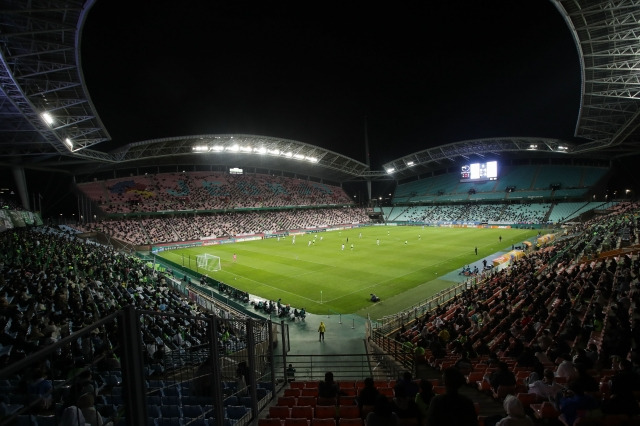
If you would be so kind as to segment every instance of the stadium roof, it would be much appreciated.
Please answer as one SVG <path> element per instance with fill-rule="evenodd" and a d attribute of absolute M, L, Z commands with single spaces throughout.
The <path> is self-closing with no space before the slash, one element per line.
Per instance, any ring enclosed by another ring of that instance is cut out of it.
<path fill-rule="evenodd" d="M 99 117 L 85 85 L 80 59 L 82 29 L 88 12 L 96 0 L 46 0 L 30 2 L 0 0 L 0 155 L 6 164 L 58 168 L 80 173 L 89 170 L 109 169 L 184 160 L 190 163 L 205 161 L 237 166 L 241 155 L 243 165 L 301 173 L 339 181 L 389 178 L 385 170 L 371 171 L 367 165 L 335 152 L 293 140 L 247 135 L 198 135 L 137 142 L 110 152 L 95 150 L 100 143 L 111 139 Z M 500 138 L 464 141 L 424 150 L 387 163 L 384 168 L 399 171 L 395 178 L 439 166 L 439 161 L 473 153 L 480 156 L 493 152 L 527 152 L 536 144 L 538 150 L 556 154 L 596 155 L 600 158 L 638 154 L 640 82 L 638 75 L 640 64 L 640 0 L 597 1 L 591 0 L 551 0 L 564 18 L 573 34 L 581 61 L 582 83 L 581 105 L 575 135 L 587 142 L 571 144 L 558 140 L 538 138 Z"/>

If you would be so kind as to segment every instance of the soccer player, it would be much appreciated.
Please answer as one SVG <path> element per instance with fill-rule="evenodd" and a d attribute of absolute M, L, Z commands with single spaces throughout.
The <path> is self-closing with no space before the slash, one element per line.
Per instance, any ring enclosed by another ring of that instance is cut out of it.
<path fill-rule="evenodd" d="M 418 238 L 420 240 L 421 240 L 421 236 L 419 233 Z"/>
<path fill-rule="evenodd" d="M 237 260 L 237 256 L 235 252 L 233 255 L 233 262 L 235 263 Z"/>
<path fill-rule="evenodd" d="M 312 242 L 311 244 L 311 240 L 308 241 L 308 246 L 311 246 Z"/>
<path fill-rule="evenodd" d="M 363 238 L 362 237 L 362 233 L 360 231 L 359 235 L 359 239 Z"/>
<path fill-rule="evenodd" d="M 341 250 L 344 251 L 345 246 L 344 242 L 341 247 Z"/>
<path fill-rule="evenodd" d="M 352 252 L 354 248 L 354 246 L 352 243 L 350 248 Z"/>
<path fill-rule="evenodd" d="M 475 255 L 478 255 L 478 250 L 476 245 L 475 250 Z"/>
<path fill-rule="evenodd" d="M 378 247 L 380 244 L 380 240 L 378 237 L 377 242 Z"/>
<path fill-rule="evenodd" d="M 292 240 L 292 244 L 295 245 L 295 235 L 293 235 Z"/>
<path fill-rule="evenodd" d="M 407 245 L 408 243 L 408 242 L 406 239 L 404 244 Z"/>

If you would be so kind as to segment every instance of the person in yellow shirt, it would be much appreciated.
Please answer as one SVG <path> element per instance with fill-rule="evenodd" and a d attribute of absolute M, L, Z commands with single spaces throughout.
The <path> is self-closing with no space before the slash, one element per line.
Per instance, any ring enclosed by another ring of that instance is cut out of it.
<path fill-rule="evenodd" d="M 318 329 L 319 335 L 319 341 L 324 341 L 324 337 L 326 329 L 325 323 L 321 321 Z"/>

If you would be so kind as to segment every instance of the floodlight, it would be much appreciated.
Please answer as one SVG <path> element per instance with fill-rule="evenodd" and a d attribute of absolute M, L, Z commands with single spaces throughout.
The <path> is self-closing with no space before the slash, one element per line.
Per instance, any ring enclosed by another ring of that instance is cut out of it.
<path fill-rule="evenodd" d="M 389 168 L 387 170 L 386 168 L 386 172 L 389 174 L 391 174 L 396 170 L 393 168 Z"/>
<path fill-rule="evenodd" d="M 254 148 L 254 152 L 256 152 L 260 154 L 265 154 L 267 152 L 266 148 L 262 147 L 258 147 L 260 148 Z"/>
<path fill-rule="evenodd" d="M 293 156 L 292 152 L 288 151 L 290 152 L 283 153 L 282 155 L 288 158 L 291 158 Z"/>
<path fill-rule="evenodd" d="M 299 154 L 295 154 L 294 153 L 293 158 L 300 160 L 303 160 L 305 158 L 304 155 Z"/>
<path fill-rule="evenodd" d="M 413 166 L 414 164 L 414 162 L 412 161 L 410 161 L 406 164 L 409 166 Z"/>
<path fill-rule="evenodd" d="M 529 147 L 530 150 L 536 150 L 538 148 L 537 144 L 530 144 Z"/>
<path fill-rule="evenodd" d="M 207 145 L 196 145 L 192 147 L 192 150 L 196 152 L 207 152 L 209 149 Z"/>
<path fill-rule="evenodd" d="M 41 115 L 42 118 L 47 125 L 52 126 L 54 122 L 54 119 L 52 115 L 48 112 L 43 112 Z"/>
<path fill-rule="evenodd" d="M 237 152 L 241 149 L 240 148 L 238 144 L 233 144 L 235 145 L 227 146 L 225 149 L 228 151 Z"/>
<path fill-rule="evenodd" d="M 213 151 L 217 151 L 219 152 L 224 150 L 224 147 L 221 145 L 214 145 L 212 148 Z"/>
<path fill-rule="evenodd" d="M 280 151 L 277 149 L 270 149 L 266 151 L 268 152 L 266 153 L 273 155 L 280 155 Z"/>
<path fill-rule="evenodd" d="M 317 163 L 319 160 L 315 157 L 306 157 L 307 160 L 313 163 Z"/>
<path fill-rule="evenodd" d="M 69 150 L 73 150 L 73 143 L 69 138 L 65 138 L 64 143 L 66 144 L 69 149 Z"/>
<path fill-rule="evenodd" d="M 239 149 L 243 152 L 251 152 L 252 150 L 253 149 L 249 146 L 244 146 Z"/>

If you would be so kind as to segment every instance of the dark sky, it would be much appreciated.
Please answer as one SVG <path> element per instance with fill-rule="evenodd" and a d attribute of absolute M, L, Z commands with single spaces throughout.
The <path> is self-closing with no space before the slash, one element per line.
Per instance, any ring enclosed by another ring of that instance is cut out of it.
<path fill-rule="evenodd" d="M 364 124 L 366 116 L 374 170 L 383 163 L 418 150 L 460 140 L 498 136 L 535 136 L 572 138 L 579 108 L 579 65 L 575 46 L 564 20 L 548 0 L 470 1 L 384 2 L 376 6 L 362 2 L 277 4 L 217 1 L 188 1 L 98 0 L 90 12 L 81 41 L 83 69 L 90 96 L 114 141 L 96 146 L 105 151 L 127 143 L 156 138 L 212 133 L 243 133 L 287 138 L 321 146 L 364 161 Z"/>

